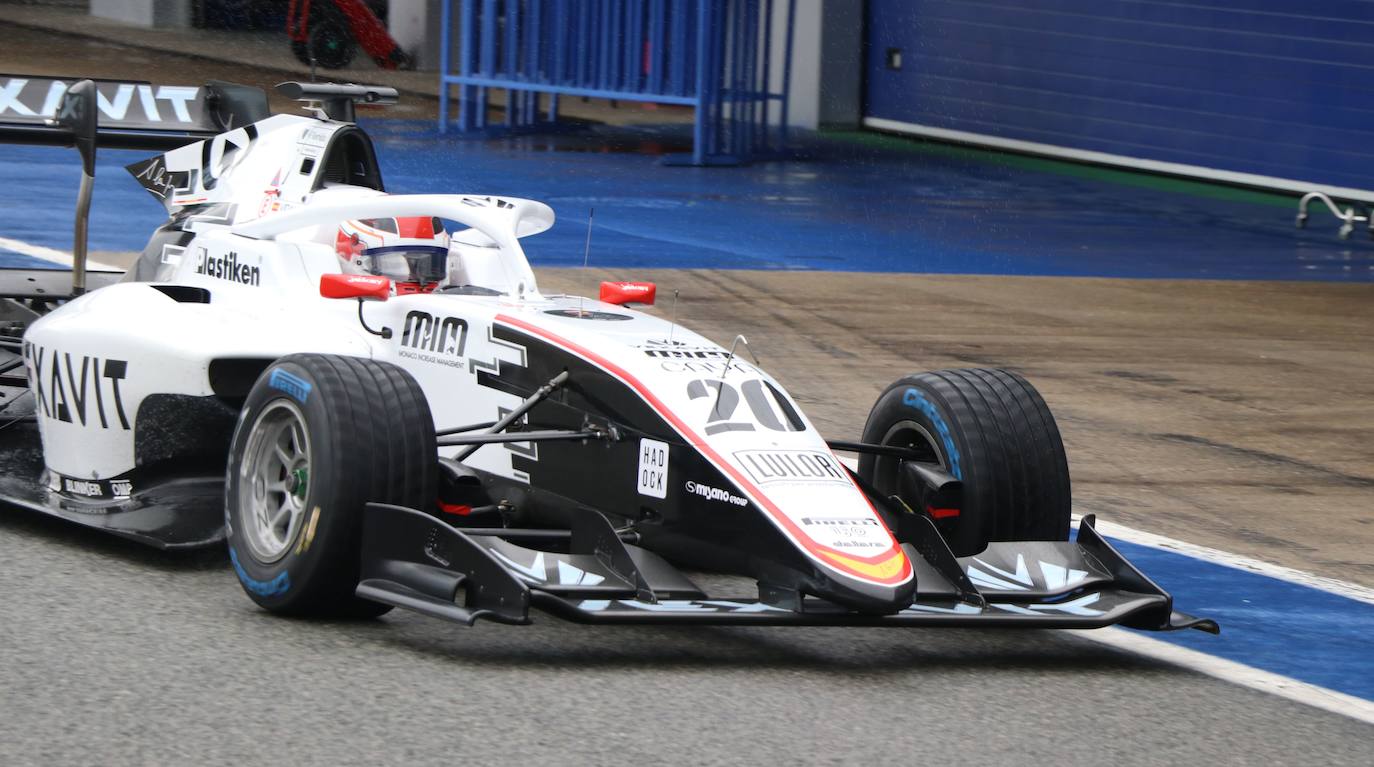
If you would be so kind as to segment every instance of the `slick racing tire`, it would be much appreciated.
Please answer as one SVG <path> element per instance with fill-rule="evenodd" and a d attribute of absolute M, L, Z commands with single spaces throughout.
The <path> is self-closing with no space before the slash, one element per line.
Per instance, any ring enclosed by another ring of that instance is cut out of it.
<path fill-rule="evenodd" d="M 905 377 L 890 385 L 875 402 L 864 429 L 862 442 L 912 448 L 921 454 L 919 460 L 934 463 L 962 483 L 962 502 L 957 514 L 936 515 L 935 523 L 957 557 L 979 553 L 993 540 L 1068 540 L 1071 504 L 1070 481 L 1062 439 L 1049 408 L 1033 386 L 1016 373 L 995 368 L 934 371 Z M 858 474 L 886 496 L 897 495 L 914 507 L 898 480 L 901 459 L 865 454 L 859 460 Z"/>
<path fill-rule="evenodd" d="M 377 616 L 390 608 L 357 598 L 363 505 L 370 501 L 424 510 L 433 506 L 437 489 L 437 447 L 430 409 L 419 385 L 407 372 L 391 364 L 353 357 L 303 354 L 281 358 L 264 371 L 249 392 L 233 438 L 226 479 L 226 526 L 230 556 L 241 585 L 254 602 L 271 612 L 290 615 Z"/>
<path fill-rule="evenodd" d="M 311 15 L 305 63 L 309 64 L 312 55 L 320 66 L 327 69 L 342 69 L 350 64 L 355 54 L 356 44 L 348 24 L 342 14 L 337 11 Z"/>

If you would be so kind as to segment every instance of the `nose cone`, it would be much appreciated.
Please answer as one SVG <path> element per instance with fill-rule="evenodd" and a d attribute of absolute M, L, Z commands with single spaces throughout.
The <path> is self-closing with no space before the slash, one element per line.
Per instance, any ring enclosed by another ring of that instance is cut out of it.
<path fill-rule="evenodd" d="M 895 546 L 875 557 L 865 559 L 823 550 L 820 557 L 833 565 L 818 569 L 815 587 L 817 596 L 856 610 L 886 614 L 901 611 L 913 602 L 916 585 L 911 561 L 904 550 Z"/>
<path fill-rule="evenodd" d="M 893 613 L 910 605 L 915 590 L 913 564 L 887 528 L 879 514 L 833 453 L 823 443 L 803 448 L 781 449 L 776 448 L 733 450 L 734 465 L 724 467 L 732 480 L 810 565 L 805 589 L 814 595 L 865 612 Z"/>

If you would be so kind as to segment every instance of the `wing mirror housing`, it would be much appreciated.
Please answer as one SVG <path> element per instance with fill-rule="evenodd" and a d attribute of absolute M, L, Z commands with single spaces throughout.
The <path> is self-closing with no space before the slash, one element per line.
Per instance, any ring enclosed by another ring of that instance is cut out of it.
<path fill-rule="evenodd" d="M 388 278 L 379 276 L 335 273 L 322 275 L 320 282 L 320 293 L 324 298 L 339 299 L 357 298 L 358 307 L 358 320 L 365 332 L 387 339 L 392 338 L 392 330 L 386 326 L 376 331 L 369 326 L 363 316 L 363 306 L 366 301 L 386 301 L 390 296 L 391 282 Z"/>
<path fill-rule="evenodd" d="M 656 284 L 651 282 L 628 282 L 609 281 L 601 283 L 599 297 L 602 302 L 618 305 L 634 304 L 653 305 L 656 297 Z"/>
<path fill-rule="evenodd" d="M 347 274 L 324 274 L 320 281 L 320 293 L 324 298 L 341 299 L 353 298 L 385 301 L 390 297 L 391 281 L 385 277 L 369 275 Z"/>

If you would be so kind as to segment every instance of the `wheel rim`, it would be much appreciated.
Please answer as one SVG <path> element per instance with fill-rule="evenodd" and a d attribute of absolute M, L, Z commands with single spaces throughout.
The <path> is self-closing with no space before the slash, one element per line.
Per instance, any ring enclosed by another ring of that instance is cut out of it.
<path fill-rule="evenodd" d="M 250 432 L 239 473 L 238 516 L 247 544 L 255 559 L 264 563 L 274 562 L 284 556 L 300 532 L 311 480 L 311 447 L 304 417 L 293 401 L 277 398 L 257 416 Z"/>
<path fill-rule="evenodd" d="M 914 460 L 937 465 L 944 471 L 946 467 L 945 458 L 935 439 L 924 426 L 914 421 L 904 420 L 893 424 L 884 435 L 880 443 L 885 446 L 902 447 L 916 451 L 919 457 Z M 900 469 L 903 459 L 887 456 L 875 456 L 873 486 L 885 495 L 899 494 L 901 488 Z"/>

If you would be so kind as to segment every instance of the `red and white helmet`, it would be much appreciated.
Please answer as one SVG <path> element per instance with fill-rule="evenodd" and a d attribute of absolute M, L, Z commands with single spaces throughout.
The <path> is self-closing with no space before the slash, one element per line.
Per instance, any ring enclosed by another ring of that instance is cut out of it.
<path fill-rule="evenodd" d="M 392 280 L 397 294 L 432 292 L 447 276 L 450 239 L 440 219 L 432 217 L 396 217 L 345 221 L 341 223 L 335 241 L 336 252 L 344 265 L 344 272 L 383 276 Z"/>

